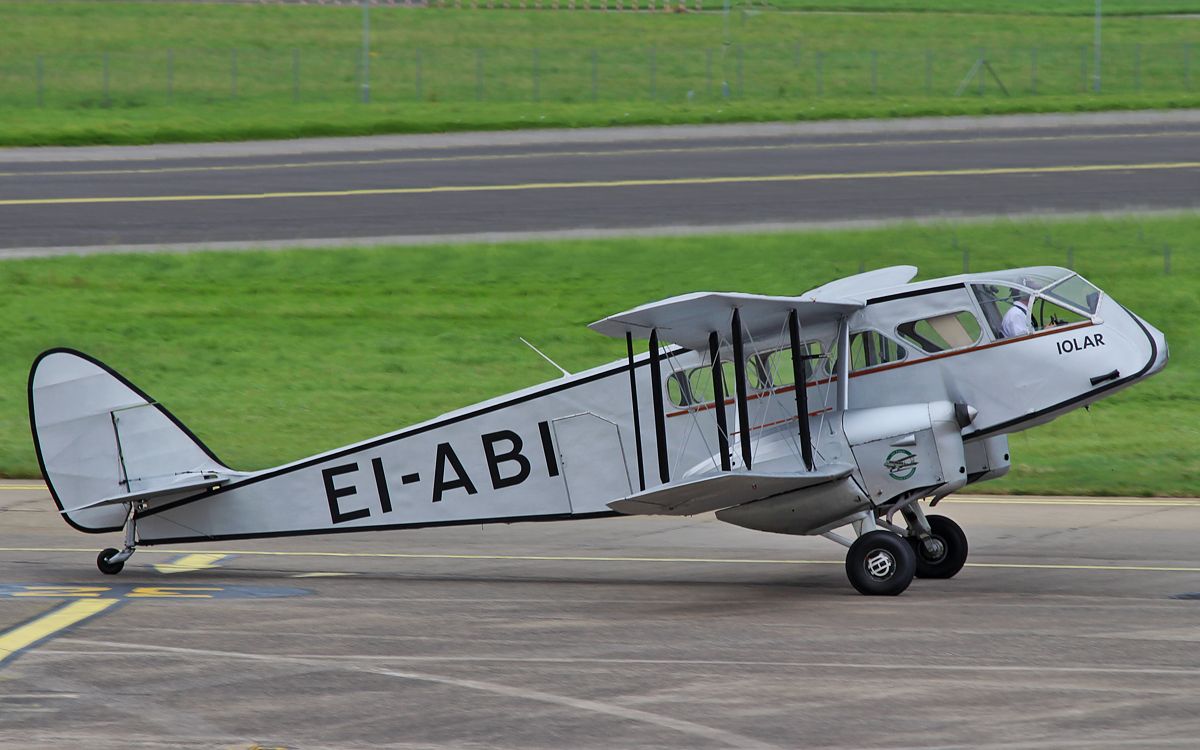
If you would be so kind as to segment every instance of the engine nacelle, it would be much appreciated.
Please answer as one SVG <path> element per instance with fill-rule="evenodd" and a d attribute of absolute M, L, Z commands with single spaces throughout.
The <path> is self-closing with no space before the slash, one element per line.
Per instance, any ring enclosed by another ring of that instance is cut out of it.
<path fill-rule="evenodd" d="M 961 488 L 968 480 L 966 455 L 960 431 L 976 416 L 971 407 L 946 401 L 931 402 L 844 411 L 842 422 L 844 434 L 850 446 L 865 489 L 873 504 L 883 505 L 895 498 L 919 491 L 921 496 L 943 496 Z"/>

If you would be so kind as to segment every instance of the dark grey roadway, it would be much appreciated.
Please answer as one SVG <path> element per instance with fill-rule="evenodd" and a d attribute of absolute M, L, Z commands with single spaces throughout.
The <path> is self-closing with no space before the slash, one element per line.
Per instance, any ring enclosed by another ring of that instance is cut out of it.
<path fill-rule="evenodd" d="M 845 581 L 841 548 L 827 541 L 746 531 L 711 519 L 631 518 L 300 538 L 138 552 L 115 579 L 93 569 L 95 550 L 118 539 L 77 534 L 58 519 L 46 490 L 0 482 L 0 650 L 23 621 L 56 627 L 40 617 L 65 602 L 87 607 L 88 597 L 124 596 L 123 602 L 0 663 L 0 748 L 181 748 L 453 748 L 488 749 L 741 748 L 1195 748 L 1200 734 L 1200 601 L 1171 597 L 1200 591 L 1200 499 L 952 498 L 938 508 L 964 525 L 973 546 L 969 566 L 950 581 L 918 581 L 900 598 L 862 598 Z M 187 552 L 211 552 L 211 568 L 165 574 L 154 567 Z M 245 590 L 301 588 L 291 599 L 203 599 Z"/>
<path fill-rule="evenodd" d="M 246 147 L 240 155 L 206 156 L 204 149 L 111 150 L 121 158 L 74 157 L 65 148 L 50 152 L 64 161 L 25 161 L 0 151 L 0 248 L 13 248 L 479 234 L 794 223 L 1064 212 L 1098 212 L 1200 208 L 1200 117 L 1147 123 L 1114 115 L 1110 120 L 1030 117 L 1020 122 L 980 120 L 974 128 L 897 128 L 884 123 L 843 134 L 798 126 L 789 132 L 755 126 L 658 130 L 646 138 L 594 136 L 556 143 L 549 137 L 516 144 L 425 145 L 430 140 L 386 138 L 350 151 L 323 148 L 318 140 L 298 153 L 258 153 Z"/>

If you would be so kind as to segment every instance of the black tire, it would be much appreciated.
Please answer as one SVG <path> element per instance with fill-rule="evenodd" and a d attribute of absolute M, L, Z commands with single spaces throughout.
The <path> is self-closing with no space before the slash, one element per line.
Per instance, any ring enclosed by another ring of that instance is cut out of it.
<path fill-rule="evenodd" d="M 885 531 L 872 531 L 859 537 L 850 547 L 846 559 L 847 576 L 856 590 L 865 595 L 896 596 L 907 589 L 915 574 L 915 556 L 910 545 L 898 535 Z"/>
<path fill-rule="evenodd" d="M 115 575 L 121 572 L 124 566 L 124 562 L 110 563 L 109 561 L 113 556 L 117 555 L 119 551 L 114 548 L 107 548 L 100 552 L 97 558 L 97 566 L 100 572 L 107 575 Z"/>
<path fill-rule="evenodd" d="M 927 516 L 931 529 L 931 536 L 943 547 L 940 555 L 931 554 L 924 543 L 915 537 L 909 537 L 908 540 L 913 549 L 916 563 L 916 576 L 920 578 L 937 579 L 948 579 L 956 575 L 963 567 L 968 555 L 968 542 L 965 534 L 959 525 L 948 517 L 937 515 Z"/>

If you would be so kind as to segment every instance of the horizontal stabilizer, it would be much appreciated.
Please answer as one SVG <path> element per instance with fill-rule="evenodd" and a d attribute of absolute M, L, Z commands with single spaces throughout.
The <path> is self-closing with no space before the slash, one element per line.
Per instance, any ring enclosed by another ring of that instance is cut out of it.
<path fill-rule="evenodd" d="M 796 473 L 723 473 L 687 481 L 669 483 L 608 504 L 611 509 L 631 515 L 661 515 L 684 516 L 719 510 L 788 493 L 843 478 L 853 472 L 853 467 L 846 464 L 830 464 L 812 472 Z"/>
<path fill-rule="evenodd" d="M 130 493 L 122 493 L 106 497 L 81 506 L 60 511 L 64 514 L 97 507 L 122 504 L 151 499 L 157 497 L 191 492 L 226 485 L 236 477 L 209 472 L 202 474 L 183 474 L 172 481 L 159 486 Z"/>

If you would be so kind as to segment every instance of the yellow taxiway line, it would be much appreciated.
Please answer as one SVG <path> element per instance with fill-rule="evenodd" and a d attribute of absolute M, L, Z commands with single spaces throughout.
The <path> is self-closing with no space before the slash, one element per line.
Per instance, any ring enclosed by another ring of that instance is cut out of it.
<path fill-rule="evenodd" d="M 190 553 L 171 561 L 154 565 L 155 570 L 163 574 L 170 574 L 218 568 L 221 560 L 225 559 L 228 555 L 213 553 Z"/>
<path fill-rule="evenodd" d="M 0 632 L 0 664 L 38 643 L 48 639 L 61 631 L 122 603 L 119 599 L 94 598 L 96 599 L 78 599 L 58 607 L 30 621 L 4 632 Z"/>
<path fill-rule="evenodd" d="M 661 154 L 696 153 L 727 153 L 769 151 L 795 151 L 953 145 L 967 144 L 1072 141 L 1118 140 L 1200 136 L 1195 130 L 1157 133 L 1125 133 L 1043 136 L 1008 136 L 977 138 L 906 139 L 902 140 L 767 144 L 757 145 L 655 147 L 601 150 L 527 151 L 496 154 L 467 154 L 300 161 L 248 164 L 203 165 L 190 166 L 44 170 L 0 172 L 0 177 L 75 176 L 108 176 L 128 174 L 168 174 L 172 173 L 265 171 L 312 168 L 454 162 L 479 162 L 528 159 L 614 157 Z M 455 146 L 433 147 L 428 150 L 446 150 Z"/>
<path fill-rule="evenodd" d="M 1033 167 L 969 168 L 956 169 L 797 174 L 637 179 L 473 185 L 444 185 L 438 186 L 246 193 L 174 195 L 108 196 L 11 199 L 0 200 L 0 206 L 16 206 L 230 201 L 433 194 L 670 186 L 689 186 L 735 184 L 758 184 L 935 177 L 1024 175 L 1134 171 L 1154 171 L 1200 169 L 1200 161 L 1094 165 L 1069 165 Z"/>

